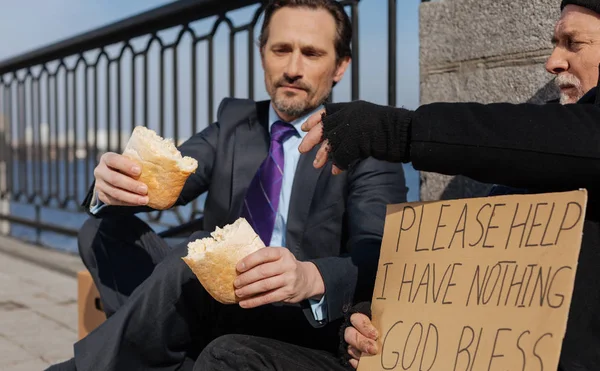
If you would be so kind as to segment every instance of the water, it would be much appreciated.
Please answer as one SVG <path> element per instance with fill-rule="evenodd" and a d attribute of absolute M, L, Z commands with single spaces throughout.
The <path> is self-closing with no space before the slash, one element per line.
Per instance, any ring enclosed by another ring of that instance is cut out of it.
<path fill-rule="evenodd" d="M 11 215 L 35 221 L 36 213 L 36 204 L 40 205 L 39 214 L 41 222 L 76 230 L 78 230 L 89 216 L 78 208 L 87 193 L 89 185 L 93 178 L 93 172 L 96 162 L 94 158 L 88 158 L 70 162 L 64 161 L 57 162 L 53 161 L 28 162 L 22 161 L 26 166 L 18 167 L 16 159 L 13 163 L 13 181 L 14 189 L 20 189 L 22 194 L 18 201 L 10 201 L 10 211 Z M 36 243 L 38 238 L 43 245 L 59 250 L 75 253 L 77 249 L 76 238 L 48 231 L 39 232 L 34 228 L 18 224 L 11 223 L 11 235 L 23 240 Z M 181 207 L 175 211 L 155 212 L 148 214 L 139 214 L 158 232 L 167 229 L 169 225 L 176 225 L 188 220 L 192 214 L 194 207 L 201 209 L 206 195 L 202 195 L 195 203 Z M 409 190 L 408 201 L 418 201 L 419 181 L 418 173 L 409 165 L 405 165 L 405 174 Z M 160 217 L 160 223 L 153 221 Z"/>

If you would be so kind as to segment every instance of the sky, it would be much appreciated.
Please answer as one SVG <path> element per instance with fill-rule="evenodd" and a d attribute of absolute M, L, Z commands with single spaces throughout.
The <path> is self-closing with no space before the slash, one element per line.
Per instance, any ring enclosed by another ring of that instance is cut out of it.
<path fill-rule="evenodd" d="M 209 117 L 208 95 L 205 87 L 208 76 L 207 51 L 206 43 L 199 45 L 197 52 L 198 85 L 199 89 L 196 103 L 191 100 L 191 57 L 190 38 L 186 36 L 178 50 L 178 130 L 174 131 L 173 84 L 167 83 L 163 89 L 164 107 L 163 118 L 159 109 L 160 93 L 158 61 L 159 51 L 158 44 L 154 43 L 149 52 L 149 86 L 145 89 L 138 74 L 135 86 L 136 97 L 132 98 L 131 67 L 131 55 L 126 55 L 121 65 L 123 76 L 121 111 L 122 132 L 118 147 L 122 148 L 134 125 L 145 125 L 154 129 L 160 129 L 160 122 L 164 125 L 163 135 L 181 140 L 192 134 L 192 106 L 198 111 L 197 129 L 201 129 L 214 120 L 216 109 L 222 98 L 229 96 L 228 28 L 222 23 L 215 36 L 214 102 L 212 108 L 213 116 Z M 172 2 L 167 0 L 105 0 L 98 2 L 87 0 L 2 0 L 0 22 L 4 31 L 0 37 L 0 61 L 4 60 L 112 23 Z M 387 105 L 387 0 L 361 0 L 359 5 L 360 75 L 360 99 Z M 419 0 L 398 0 L 397 41 L 398 45 L 397 70 L 397 105 L 416 109 L 419 100 L 418 15 Z M 116 136 L 110 139 L 113 147 L 119 140 L 115 130 L 118 120 L 115 77 L 117 68 L 111 68 L 111 91 L 107 93 L 105 84 L 100 84 L 98 90 L 99 98 L 110 96 L 110 108 L 107 99 L 98 99 L 98 118 L 100 130 L 111 126 Z M 62 103 L 58 107 L 59 143 L 68 140 L 85 141 L 85 118 L 81 108 L 75 113 L 70 113 L 67 121 Z M 235 96 L 248 97 L 247 34 L 235 38 L 236 72 Z M 255 99 L 268 99 L 264 86 L 258 53 L 255 53 Z M 350 73 L 334 89 L 334 101 L 346 101 L 350 99 Z M 256 6 L 229 13 L 234 25 L 246 24 L 253 16 Z M 85 100 L 83 93 L 73 98 L 73 92 L 66 93 L 63 87 L 64 73 L 59 73 L 59 99 L 68 94 L 78 107 L 83 107 Z M 214 22 L 213 18 L 192 25 L 198 35 L 209 32 Z M 54 126 L 46 108 L 41 106 L 42 138 L 48 135 L 47 122 Z M 173 56 L 167 52 L 164 66 L 168 82 L 172 76 Z M 149 91 L 149 114 L 146 122 L 142 107 L 142 91 Z M 178 29 L 160 33 L 166 43 L 177 38 Z M 99 81 L 104 82 L 107 69 L 106 60 L 99 62 Z M 133 41 L 134 48 L 141 49 L 146 45 L 148 37 Z M 107 49 L 109 55 L 118 55 L 121 46 Z M 100 146 L 106 145 L 106 136 L 100 136 Z M 98 52 L 87 54 L 88 59 L 96 59 Z M 84 73 L 82 68 L 77 71 L 82 82 Z M 31 117 L 27 116 L 25 125 L 31 127 Z M 16 133 L 17 120 L 10 120 Z M 77 125 L 77 139 L 73 133 L 73 125 Z M 91 141 L 93 134 L 88 132 L 86 140 Z M 32 138 L 30 128 L 24 136 Z M 56 64 L 49 64 L 50 69 L 56 68 Z M 42 91 L 46 89 L 45 83 L 41 83 Z M 67 59 L 67 65 L 76 61 Z M 136 67 L 142 65 L 138 58 Z"/>

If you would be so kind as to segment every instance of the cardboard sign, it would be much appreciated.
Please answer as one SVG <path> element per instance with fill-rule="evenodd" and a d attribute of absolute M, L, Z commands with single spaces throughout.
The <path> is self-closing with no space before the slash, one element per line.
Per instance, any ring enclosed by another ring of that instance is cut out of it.
<path fill-rule="evenodd" d="M 483 370 L 556 370 L 568 316 L 581 241 L 588 192 L 581 190 L 562 193 L 502 196 L 476 199 L 393 205 L 388 207 L 381 253 L 372 305 L 373 323 L 379 332 L 378 355 L 361 357 L 358 370 L 472 371 Z"/>

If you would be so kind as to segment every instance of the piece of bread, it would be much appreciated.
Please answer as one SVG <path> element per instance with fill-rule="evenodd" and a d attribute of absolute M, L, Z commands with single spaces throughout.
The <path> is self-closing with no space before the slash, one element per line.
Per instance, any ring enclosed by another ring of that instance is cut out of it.
<path fill-rule="evenodd" d="M 224 304 L 233 304 L 238 302 L 239 298 L 235 295 L 233 283 L 237 275 L 236 265 L 242 259 L 266 246 L 244 218 L 240 218 L 232 224 L 217 229 L 211 233 L 211 237 L 196 240 L 188 243 L 188 255 L 182 258 L 191 269 L 209 294 L 216 300 Z"/>
<path fill-rule="evenodd" d="M 164 139 L 152 130 L 141 126 L 136 126 L 122 154 L 140 165 L 142 172 L 138 180 L 147 185 L 149 201 L 148 206 L 158 210 L 163 210 L 172 207 L 178 198 L 187 179 L 196 170 L 198 165 L 197 160 L 190 157 L 182 157 L 171 139 Z"/>

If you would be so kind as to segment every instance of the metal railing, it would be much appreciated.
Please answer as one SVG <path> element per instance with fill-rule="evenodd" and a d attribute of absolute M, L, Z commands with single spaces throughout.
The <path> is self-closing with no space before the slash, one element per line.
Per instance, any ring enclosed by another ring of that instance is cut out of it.
<path fill-rule="evenodd" d="M 161 135 L 174 138 L 177 143 L 210 124 L 215 118 L 218 91 L 223 89 L 219 76 L 228 81 L 222 95 L 256 98 L 257 50 L 255 42 L 264 4 L 261 0 L 180 0 L 170 4 L 0 63 L 0 234 L 2 222 L 32 227 L 36 232 L 36 242 L 41 243 L 43 230 L 71 236 L 75 235 L 83 218 L 80 204 L 93 180 L 93 170 L 99 157 L 106 151 L 120 152 L 135 125 L 145 125 L 154 129 Z M 396 0 L 388 0 L 389 41 L 388 104 L 396 105 Z M 198 217 L 202 212 L 201 200 L 196 200 L 193 204 L 168 211 L 149 213 L 149 221 L 166 227 L 180 224 Z M 353 43 L 354 58 L 351 69 L 351 99 L 359 99 L 359 65 L 358 54 L 359 0 L 343 0 L 353 22 L 355 36 Z M 240 9 L 252 15 L 249 19 L 236 26 L 235 16 Z M 76 215 L 74 223 L 52 211 L 63 211 Z M 240 60 L 247 70 L 245 81 L 239 80 Z M 15 204 L 27 209 L 20 214 L 13 210 Z M 2 208 L 2 202 L 11 204 L 11 213 Z"/>

